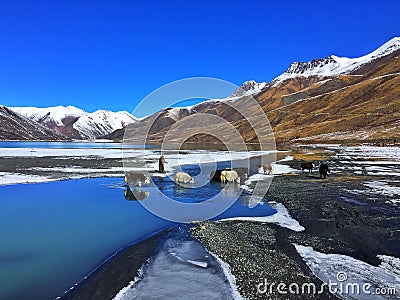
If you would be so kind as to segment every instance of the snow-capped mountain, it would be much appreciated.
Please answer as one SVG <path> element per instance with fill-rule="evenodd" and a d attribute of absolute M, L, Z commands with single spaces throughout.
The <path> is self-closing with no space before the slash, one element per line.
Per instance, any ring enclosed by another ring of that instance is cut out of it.
<path fill-rule="evenodd" d="M 70 117 L 79 117 L 86 113 L 81 109 L 71 106 L 63 107 L 65 106 L 56 106 L 54 107 L 43 108 L 33 107 L 9 107 L 14 111 L 32 120 L 47 126 L 51 128 L 55 126 L 61 126 L 65 125 L 62 121 Z"/>
<path fill-rule="evenodd" d="M 0 140 L 68 140 L 65 136 L 55 132 L 48 128 L 39 124 L 38 123 L 23 116 L 4 106 L 0 105 Z"/>
<path fill-rule="evenodd" d="M 167 108 L 136 122 L 128 131 L 133 140 L 146 132 L 146 139 L 154 143 L 160 143 L 167 132 L 180 120 L 190 115 L 206 113 L 218 116 L 230 123 L 242 134 L 244 140 L 253 145 L 258 143 L 251 127 L 236 110 L 229 107 L 230 103 L 245 100 L 247 95 L 252 95 L 266 113 L 274 132 L 275 141 L 285 143 L 293 141 L 359 141 L 365 142 L 388 141 L 400 141 L 399 117 L 400 113 L 400 38 L 394 38 L 369 54 L 358 58 L 349 58 L 332 56 L 305 63 L 293 63 L 287 71 L 267 84 L 247 81 L 229 97 L 222 99 L 211 99 L 192 106 Z M 180 132 L 176 131 L 178 141 L 184 138 L 198 147 L 216 143 L 211 137 L 196 135 L 191 139 L 186 139 L 194 132 L 199 132 L 204 125 L 209 133 L 210 124 L 197 124 L 193 123 Z M 114 133 L 112 138 L 121 140 L 124 136 L 124 130 Z"/>
<path fill-rule="evenodd" d="M 261 92 L 261 90 L 268 84 L 265 82 L 257 83 L 257 82 L 253 80 L 250 80 L 245 82 L 229 97 L 239 97 L 257 94 L 257 93 Z"/>
<path fill-rule="evenodd" d="M 327 77 L 350 73 L 355 71 L 362 66 L 382 57 L 386 56 L 400 49 L 400 37 L 395 37 L 374 51 L 364 56 L 356 58 L 339 57 L 334 55 L 325 58 L 315 59 L 310 62 L 293 62 L 285 72 L 273 80 L 274 85 L 285 80 L 301 76 L 305 77 L 316 76 Z"/>
<path fill-rule="evenodd" d="M 105 110 L 98 110 L 92 113 L 85 113 L 79 117 L 79 119 L 74 123 L 73 127 L 80 132 L 89 138 L 96 138 L 101 137 L 110 133 L 118 129 L 123 128 L 129 124 L 133 123 L 137 120 L 132 115 L 125 111 L 114 112 Z"/>
<path fill-rule="evenodd" d="M 99 110 L 92 113 L 85 112 L 84 110 L 71 106 L 57 106 L 55 107 L 42 108 L 32 107 L 12 107 L 11 109 L 16 112 L 51 129 L 63 134 L 71 138 L 82 139 L 93 139 L 101 137 L 136 121 L 136 118 L 127 112 L 126 111 L 114 112 L 106 110 Z"/>

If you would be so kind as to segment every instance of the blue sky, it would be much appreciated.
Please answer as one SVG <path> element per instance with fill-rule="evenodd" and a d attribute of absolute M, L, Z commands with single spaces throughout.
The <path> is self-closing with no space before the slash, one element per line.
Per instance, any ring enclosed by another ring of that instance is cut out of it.
<path fill-rule="evenodd" d="M 14 0 L 1 2 L 0 17 L 0 103 L 7 106 L 36 106 L 73 105 L 92 112 L 98 108 L 133 111 L 137 103 L 156 88 L 175 80 L 196 76 L 216 77 L 239 85 L 246 80 L 269 81 L 284 71 L 292 61 L 305 61 L 334 54 L 340 56 L 356 57 L 369 53 L 393 37 L 400 35 L 399 1 L 223 1 L 100 1 L 45 1 Z M 149 112 L 155 109 L 149 106 Z"/>

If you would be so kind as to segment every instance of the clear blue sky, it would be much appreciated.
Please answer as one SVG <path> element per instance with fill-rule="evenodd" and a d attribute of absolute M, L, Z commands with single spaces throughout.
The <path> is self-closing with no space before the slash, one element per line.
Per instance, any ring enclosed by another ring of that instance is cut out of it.
<path fill-rule="evenodd" d="M 10 0 L 1 2 L 0 15 L 0 104 L 8 106 L 35 106 L 72 105 L 91 111 L 101 108 L 133 111 L 135 104 L 153 90 L 171 81 L 194 76 L 207 76 L 220 78 L 239 85 L 246 80 L 269 81 L 284 71 L 292 61 L 305 61 L 334 54 L 340 56 L 356 57 L 369 53 L 391 38 L 400 35 L 400 1 L 215 1 L 119 1 L 90 1 L 78 0 L 56 1 Z"/>

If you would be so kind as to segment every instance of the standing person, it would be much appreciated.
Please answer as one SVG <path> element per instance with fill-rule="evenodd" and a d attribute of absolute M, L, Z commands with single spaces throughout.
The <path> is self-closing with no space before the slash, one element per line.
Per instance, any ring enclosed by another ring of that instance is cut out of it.
<path fill-rule="evenodd" d="M 160 173 L 164 173 L 165 171 L 164 164 L 166 163 L 165 160 L 164 155 L 161 155 L 160 159 L 159 157 L 159 171 Z"/>

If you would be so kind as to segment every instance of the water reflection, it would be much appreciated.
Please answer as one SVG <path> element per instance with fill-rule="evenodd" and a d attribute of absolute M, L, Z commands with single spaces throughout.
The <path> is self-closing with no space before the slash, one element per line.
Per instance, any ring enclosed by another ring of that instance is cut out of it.
<path fill-rule="evenodd" d="M 249 168 L 231 168 L 227 166 L 221 166 L 212 173 L 208 170 L 197 174 L 198 182 L 203 182 L 199 187 L 192 184 L 175 183 L 174 173 L 161 178 L 157 173 L 150 173 L 146 174 L 150 179 L 150 185 L 144 180 L 148 179 L 135 173 L 125 177 L 126 187 L 124 194 L 125 199 L 130 201 L 141 200 L 140 204 L 151 213 L 160 218 L 178 223 L 185 223 L 203 220 L 242 216 L 262 216 L 273 214 L 274 210 L 267 205 L 256 205 L 262 201 L 262 197 L 254 197 L 240 187 L 249 176 Z M 195 165 L 190 166 L 184 166 L 183 170 L 192 176 L 200 169 Z M 221 177 L 225 171 L 228 178 L 223 183 Z M 133 178 L 139 178 L 139 181 Z"/>
<path fill-rule="evenodd" d="M 236 181 L 234 180 L 232 181 L 239 183 L 243 183 L 247 180 L 249 173 L 249 169 L 247 168 L 225 168 L 223 169 L 218 169 L 210 173 L 210 181 L 222 182 L 224 178 L 224 176 L 220 176 L 225 172 L 235 172 L 236 175 L 233 177 L 236 177 L 240 179 Z"/>
<path fill-rule="evenodd" d="M 128 186 L 127 186 L 124 192 L 124 196 L 126 200 L 130 201 L 143 200 L 149 197 L 150 195 L 150 191 L 142 191 L 142 189 L 140 187 L 139 189 L 135 187 L 134 186 L 133 190 Z"/>
<path fill-rule="evenodd" d="M 150 184 L 150 178 L 142 173 L 140 172 L 128 171 L 127 173 L 126 171 L 124 178 L 124 182 L 128 184 L 128 186 L 131 185 L 133 185 L 133 187 L 139 186 L 140 189 L 143 183 L 144 184 Z"/>

